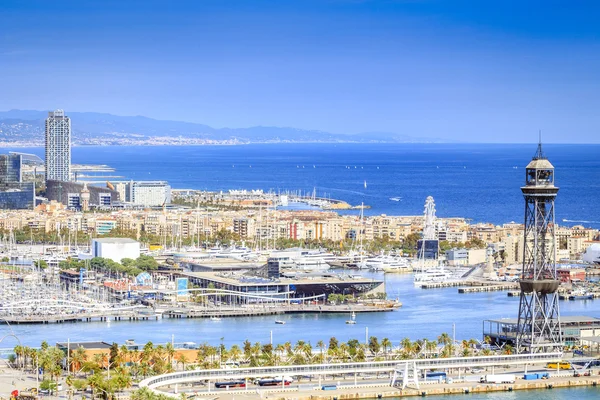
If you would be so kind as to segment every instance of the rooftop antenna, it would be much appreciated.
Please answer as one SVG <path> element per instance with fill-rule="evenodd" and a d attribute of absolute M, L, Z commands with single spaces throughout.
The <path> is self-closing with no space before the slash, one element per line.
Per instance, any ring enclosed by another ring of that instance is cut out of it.
<path fill-rule="evenodd" d="M 544 155 L 542 148 L 542 137 L 541 130 L 539 130 L 539 140 L 537 150 L 535 156 L 532 158 L 535 160 L 546 159 L 546 157 Z"/>

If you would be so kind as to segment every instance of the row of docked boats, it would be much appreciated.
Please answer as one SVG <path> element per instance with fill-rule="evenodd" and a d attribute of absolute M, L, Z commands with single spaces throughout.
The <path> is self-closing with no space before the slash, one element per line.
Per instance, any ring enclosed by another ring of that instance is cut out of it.
<path fill-rule="evenodd" d="M 200 252 L 184 252 L 175 254 L 176 258 L 192 260 L 223 258 L 228 258 L 251 262 L 278 262 L 281 269 L 286 269 L 302 271 L 325 271 L 329 269 L 342 267 L 390 273 L 408 273 L 412 272 L 411 262 L 408 258 L 390 254 L 382 254 L 375 256 L 368 256 L 363 252 L 350 252 L 344 255 L 339 255 L 320 249 L 293 248 L 269 251 L 257 252 L 243 246 L 242 247 L 222 248 L 216 247 Z"/>

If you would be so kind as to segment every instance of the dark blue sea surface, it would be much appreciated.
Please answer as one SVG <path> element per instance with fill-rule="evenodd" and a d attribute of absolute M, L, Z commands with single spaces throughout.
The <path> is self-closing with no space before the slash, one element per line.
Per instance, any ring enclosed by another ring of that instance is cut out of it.
<path fill-rule="evenodd" d="M 523 220 L 524 204 L 520 190 L 525 178 L 525 167 L 536 151 L 536 145 L 460 144 L 262 144 L 238 146 L 139 146 L 73 147 L 72 156 L 73 163 L 107 164 L 117 169 L 116 174 L 128 179 L 143 180 L 168 180 L 173 188 L 184 188 L 213 190 L 246 189 L 316 191 L 317 195 L 340 199 L 356 205 L 362 202 L 372 207 L 366 214 L 413 215 L 422 213 L 426 196 L 434 196 L 438 215 L 444 217 L 461 216 L 480 222 L 504 223 Z M 556 203 L 556 218 L 559 223 L 567 225 L 582 224 L 600 229 L 600 210 L 597 201 L 600 196 L 600 145 L 544 145 L 545 153 L 556 169 L 556 184 L 561 188 Z M 43 148 L 15 150 L 33 152 L 43 157 Z M 389 200 L 400 196 L 400 201 Z"/>

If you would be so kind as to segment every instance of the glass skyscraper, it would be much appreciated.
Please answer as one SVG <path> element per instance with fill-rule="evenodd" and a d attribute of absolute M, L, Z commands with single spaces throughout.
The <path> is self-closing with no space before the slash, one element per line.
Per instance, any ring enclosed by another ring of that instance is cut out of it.
<path fill-rule="evenodd" d="M 23 182 L 22 177 L 22 156 L 19 154 L 0 154 L 0 209 L 32 209 L 35 205 L 35 186 L 33 182 Z"/>

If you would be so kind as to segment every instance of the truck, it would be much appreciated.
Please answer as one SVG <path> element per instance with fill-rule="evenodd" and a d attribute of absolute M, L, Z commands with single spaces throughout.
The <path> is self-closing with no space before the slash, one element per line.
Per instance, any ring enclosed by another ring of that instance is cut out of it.
<path fill-rule="evenodd" d="M 481 383 L 494 383 L 498 384 L 503 383 L 514 383 L 516 379 L 515 375 L 513 374 L 498 374 L 494 375 L 485 375 L 481 377 L 480 382 Z"/>

